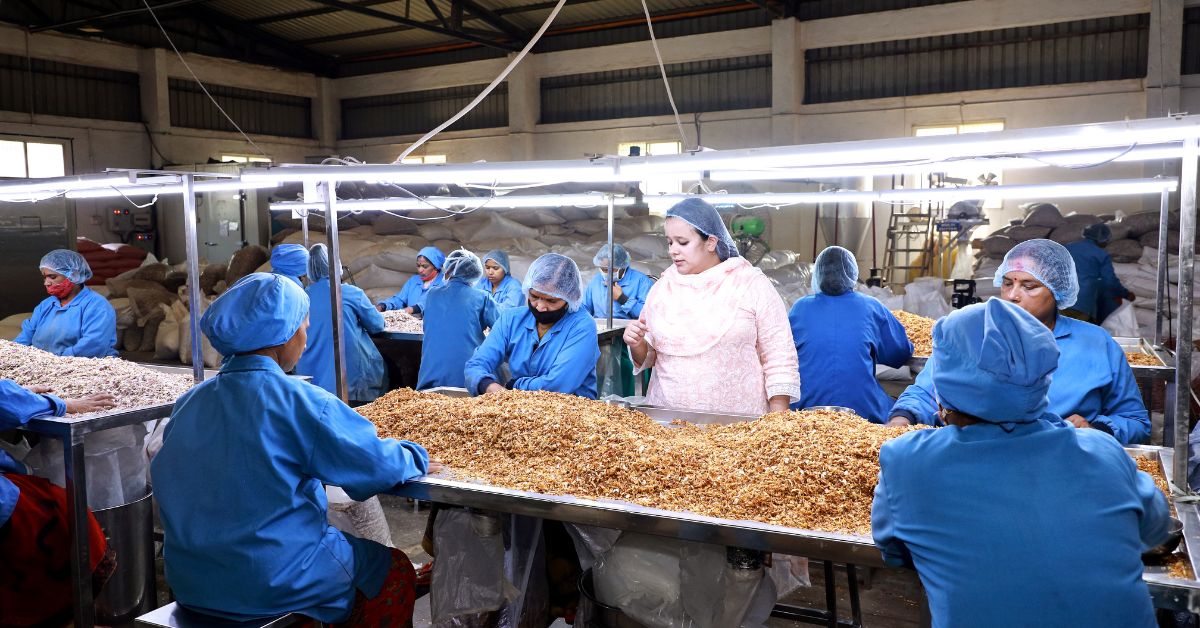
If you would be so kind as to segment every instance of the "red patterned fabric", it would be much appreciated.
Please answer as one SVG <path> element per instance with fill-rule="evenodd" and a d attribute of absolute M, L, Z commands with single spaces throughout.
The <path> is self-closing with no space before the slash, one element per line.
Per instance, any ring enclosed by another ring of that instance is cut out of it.
<path fill-rule="evenodd" d="M 374 628 L 382 626 L 403 627 L 411 626 L 415 602 L 415 570 L 410 560 L 400 549 L 391 549 L 392 561 L 391 568 L 379 594 L 368 600 L 361 591 L 357 593 L 354 606 L 347 621 L 334 625 L 338 628 Z"/>

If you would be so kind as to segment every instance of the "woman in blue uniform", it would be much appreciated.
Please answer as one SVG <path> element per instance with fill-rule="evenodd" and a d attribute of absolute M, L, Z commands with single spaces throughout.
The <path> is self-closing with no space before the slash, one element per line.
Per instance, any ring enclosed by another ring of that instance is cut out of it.
<path fill-rule="evenodd" d="M 851 408 L 862 417 L 874 423 L 884 423 L 892 403 L 875 378 L 876 363 L 896 368 L 904 365 L 912 357 L 913 347 L 903 327 L 893 314 L 876 299 L 859 294 L 853 290 L 859 273 L 857 263 L 851 252 L 841 247 L 831 246 L 822 251 L 815 261 L 812 279 L 813 294 L 796 301 L 788 315 L 797 352 L 801 384 L 801 400 L 791 408 L 801 409 L 817 406 L 842 406 Z"/>
<path fill-rule="evenodd" d="M 300 244 L 281 244 L 274 247 L 271 252 L 270 261 L 272 272 L 290 279 L 303 288 L 304 284 L 301 278 L 308 273 L 309 252 Z"/>
<path fill-rule="evenodd" d="M 1038 239 L 1020 243 L 1007 254 L 996 274 L 995 285 L 1001 288 L 1001 298 L 1016 304 L 1042 322 L 1053 334 L 1060 353 L 1058 369 L 1048 391 L 1050 411 L 1077 427 L 1089 427 L 1110 433 L 1122 444 L 1144 443 L 1150 432 L 1150 421 L 1131 369 L 1122 350 L 1105 330 L 1095 325 L 1060 315 L 1057 311 L 1074 305 L 1079 290 L 1073 260 L 1063 246 L 1050 240 Z M 914 383 L 900 396 L 891 412 L 891 424 L 938 423 L 933 381 L 936 376 L 937 358 L 931 358 Z"/>
<path fill-rule="evenodd" d="M 949 314 L 935 325 L 933 336 L 937 401 L 948 428 L 912 431 L 884 444 L 879 453 L 880 473 L 872 510 L 872 534 L 888 565 L 916 567 L 927 594 L 933 627 L 1100 626 L 1151 628 L 1156 625 L 1150 594 L 1143 579 L 1142 551 L 1167 539 L 1168 513 L 1164 496 L 1115 440 L 1095 430 L 1073 430 L 1048 410 L 1047 393 L 1062 374 L 1061 342 L 1047 326 L 1022 308 L 996 298 Z"/>
<path fill-rule="evenodd" d="M 383 331 L 386 325 L 382 315 L 371 304 L 364 292 L 358 287 L 342 283 L 341 287 L 343 328 L 343 340 L 345 347 L 346 375 L 348 400 L 362 402 L 372 401 L 387 390 L 386 371 L 381 355 L 369 335 Z M 335 366 L 330 291 L 330 269 L 326 244 L 313 244 L 309 253 L 307 275 L 312 283 L 305 291 L 309 298 L 311 310 L 307 346 L 296 366 L 296 374 L 313 376 L 312 383 L 336 395 Z"/>
<path fill-rule="evenodd" d="M 51 295 L 37 306 L 29 319 L 23 321 L 20 333 L 13 342 L 33 347 L 61 356 L 88 357 L 116 357 L 116 313 L 106 299 L 83 284 L 92 277 L 92 271 L 84 258 L 74 251 L 59 249 L 47 253 L 39 263 L 45 289 Z"/>
<path fill-rule="evenodd" d="M 1079 294 L 1076 302 L 1070 309 L 1069 313 L 1073 316 L 1089 322 L 1100 323 L 1115 309 L 1116 297 L 1132 301 L 1136 297 L 1120 281 L 1115 273 L 1111 256 L 1102 247 L 1111 239 L 1111 229 L 1103 223 L 1087 226 L 1083 231 L 1084 239 L 1065 246 L 1074 261 L 1079 283 Z"/>
<path fill-rule="evenodd" d="M 524 287 L 527 307 L 502 310 L 489 335 L 465 365 L 466 388 L 474 394 L 496 393 L 506 389 L 541 390 L 573 394 L 592 399 L 596 398 L 596 365 L 599 355 L 595 321 L 580 308 L 581 284 L 578 268 L 570 258 L 557 254 L 546 254 L 535 260 L 525 278 Z M 500 366 L 507 361 L 513 377 L 501 382 Z"/>
<path fill-rule="evenodd" d="M 508 255 L 502 250 L 496 249 L 488 252 L 482 259 L 484 271 L 484 276 L 477 281 L 476 287 L 490 295 L 495 304 L 500 308 L 517 307 L 521 306 L 524 300 L 521 283 L 518 279 L 511 276 L 511 268 Z"/>
<path fill-rule="evenodd" d="M 497 305 L 488 294 L 474 287 L 484 273 L 480 260 L 471 252 L 461 249 L 453 252 L 448 256 L 443 267 L 443 281 L 429 290 L 425 303 L 424 332 L 418 390 L 442 386 L 461 388 L 465 386 L 464 365 L 484 340 L 484 330 L 492 327 L 500 314 Z"/>
<path fill-rule="evenodd" d="M 70 546 L 67 522 L 67 498 L 64 490 L 45 479 L 28 475 L 24 467 L 0 448 L 0 558 L 0 626 L 60 626 L 69 622 L 73 609 Z M 105 410 L 115 406 L 112 395 L 102 394 L 79 399 L 64 400 L 53 395 L 36 393 L 19 386 L 11 380 L 3 379 L 0 383 L 0 430 L 16 429 L 36 418 Z M 94 595 L 99 594 L 102 586 L 115 570 L 115 554 L 107 545 L 104 532 L 90 512 L 87 516 L 88 555 Z"/>
<path fill-rule="evenodd" d="M 445 256 L 438 248 L 431 246 L 426 246 L 419 251 L 416 266 L 417 274 L 409 279 L 398 293 L 392 297 L 377 304 L 378 311 L 401 310 L 411 314 L 421 314 L 427 292 L 437 279 L 445 261 Z"/>
<path fill-rule="evenodd" d="M 637 319 L 640 315 L 653 282 L 643 273 L 630 267 L 631 257 L 625 248 L 619 244 L 613 244 L 611 255 L 607 245 L 599 249 L 592 262 L 599 268 L 584 292 L 582 308 L 595 318 L 607 318 L 611 302 L 614 319 Z M 608 282 L 610 266 L 613 274 L 614 284 L 610 289 Z"/>
<path fill-rule="evenodd" d="M 328 524 L 324 483 L 340 486 L 355 500 L 362 500 L 440 468 L 417 443 L 377 437 L 375 426 L 323 389 L 284 374 L 296 365 L 305 347 L 309 299 L 293 282 L 271 274 L 253 273 L 235 283 L 208 308 L 201 320 L 201 329 L 226 360 L 219 374 L 188 391 L 175 403 L 162 447 L 151 466 L 165 534 L 165 570 L 178 602 L 191 610 L 233 620 L 252 620 L 296 611 L 322 622 L 361 626 L 406 625 L 412 618 L 414 573 L 409 559 L 398 550 L 345 534 Z"/>

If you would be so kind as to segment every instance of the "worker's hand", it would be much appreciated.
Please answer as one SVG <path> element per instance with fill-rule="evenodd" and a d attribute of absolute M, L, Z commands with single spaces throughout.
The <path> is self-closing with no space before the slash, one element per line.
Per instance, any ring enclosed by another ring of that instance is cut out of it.
<path fill-rule="evenodd" d="M 1125 299 L 1132 302 L 1132 301 L 1136 300 L 1136 296 L 1135 294 L 1131 292 L 1127 292 L 1125 296 Z"/>
<path fill-rule="evenodd" d="M 382 312 L 386 311 L 386 306 L 382 303 L 377 303 L 376 306 L 377 311 Z"/>
<path fill-rule="evenodd" d="M 433 474 L 437 473 L 441 471 L 445 468 L 444 464 L 439 461 L 430 458 L 427 468 L 427 474 Z"/>
<path fill-rule="evenodd" d="M 1075 414 L 1065 418 L 1066 422 L 1077 428 L 1090 428 L 1091 426 L 1089 422 L 1085 418 L 1077 414 Z"/>
<path fill-rule="evenodd" d="M 411 307 L 407 307 L 402 310 L 406 313 L 411 315 L 414 312 L 413 307 L 409 306 Z"/>
<path fill-rule="evenodd" d="M 790 409 L 789 402 L 790 404 L 790 398 L 785 395 L 777 395 L 768 399 L 769 411 L 770 413 L 779 412 L 784 412 Z"/>
<path fill-rule="evenodd" d="M 485 394 L 495 394 L 505 392 L 506 388 L 498 383 L 492 382 L 485 390 Z"/>
<path fill-rule="evenodd" d="M 81 398 L 65 400 L 67 414 L 78 414 L 94 412 L 113 408 L 116 404 L 114 397 L 110 394 L 97 394 Z"/>
<path fill-rule="evenodd" d="M 887 423 L 887 426 L 892 427 L 903 427 L 908 426 L 912 424 L 908 418 L 904 416 L 897 415 L 890 418 Z"/>
<path fill-rule="evenodd" d="M 648 330 L 648 327 L 642 318 L 637 320 L 631 320 L 625 328 L 623 335 L 624 342 L 632 349 L 636 349 L 642 346 L 645 341 L 645 336 Z"/>
<path fill-rule="evenodd" d="M 47 386 L 37 385 L 32 385 L 25 388 L 31 392 L 37 394 L 42 394 L 52 392 L 51 388 Z"/>
<path fill-rule="evenodd" d="M 623 294 L 621 287 L 615 281 L 611 287 L 612 291 L 612 301 L 618 301 Z"/>

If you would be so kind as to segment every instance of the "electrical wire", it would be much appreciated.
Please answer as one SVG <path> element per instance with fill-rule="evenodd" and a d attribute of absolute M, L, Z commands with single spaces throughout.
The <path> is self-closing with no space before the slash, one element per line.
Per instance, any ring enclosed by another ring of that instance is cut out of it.
<path fill-rule="evenodd" d="M 147 0 L 141 0 L 144 6 L 183 65 L 207 97 L 224 117 L 238 132 L 256 150 L 265 158 L 270 159 L 269 155 L 245 133 L 242 129 L 229 115 L 212 95 L 187 62 L 165 29 Z"/>
<path fill-rule="evenodd" d="M 400 163 L 414 151 L 443 130 L 456 122 L 471 111 L 491 93 L 511 72 L 524 58 L 544 34 L 565 4 L 567 0 L 558 0 L 556 5 L 540 28 L 520 52 L 496 78 L 473 100 L 453 116 L 424 135 L 402 152 L 393 163 Z"/>
<path fill-rule="evenodd" d="M 675 102 L 666 72 L 662 56 L 659 48 L 657 42 L 649 9 L 645 0 L 641 0 L 641 3 L 645 17 L 653 49 L 654 50 L 669 102 L 674 115 L 676 125 L 681 138 L 681 145 L 686 148 L 688 142 L 683 127 L 678 109 Z"/>
<path fill-rule="evenodd" d="M 1088 164 L 1059 164 L 1041 159 L 1032 154 L 1018 156 L 1028 158 L 1043 164 L 1060 168 L 1075 169 L 1085 169 L 1107 165 L 1127 155 L 1137 147 L 1139 144 L 1135 142 L 1114 156 L 1101 161 Z"/>

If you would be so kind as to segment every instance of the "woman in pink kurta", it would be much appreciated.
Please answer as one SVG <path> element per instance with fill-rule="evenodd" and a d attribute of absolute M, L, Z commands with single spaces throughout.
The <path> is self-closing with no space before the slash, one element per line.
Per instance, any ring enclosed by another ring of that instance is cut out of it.
<path fill-rule="evenodd" d="M 801 396 L 795 348 L 785 306 L 767 276 L 740 256 L 716 210 L 700 199 L 686 199 L 668 211 L 665 230 L 673 263 L 653 286 L 639 320 L 631 322 L 623 335 L 638 370 L 653 367 L 646 403 L 660 407 L 731 414 L 761 415 L 769 411 L 783 411 Z"/>

